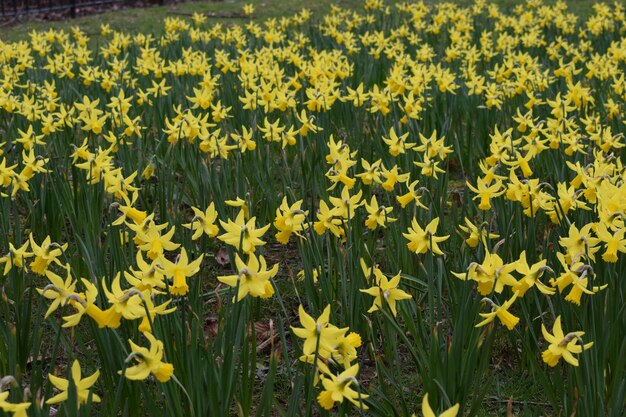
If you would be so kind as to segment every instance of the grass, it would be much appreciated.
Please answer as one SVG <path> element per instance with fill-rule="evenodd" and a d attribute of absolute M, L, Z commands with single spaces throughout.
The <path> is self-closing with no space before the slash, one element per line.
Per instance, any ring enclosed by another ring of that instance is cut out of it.
<path fill-rule="evenodd" d="M 129 32 L 162 33 L 162 22 L 164 18 L 180 15 L 190 15 L 194 13 L 203 13 L 209 16 L 208 21 L 212 23 L 230 24 L 246 22 L 244 18 L 236 16 L 230 17 L 223 16 L 230 14 L 239 14 L 245 4 L 254 4 L 256 9 L 254 16 L 255 20 L 263 20 L 267 18 L 278 18 L 291 15 L 303 8 L 308 8 L 318 17 L 329 10 L 332 4 L 345 8 L 362 8 L 363 1 L 357 0 L 265 0 L 261 1 L 251 0 L 225 0 L 221 1 L 194 1 L 158 6 L 152 6 L 140 8 L 129 8 L 59 21 L 37 21 L 33 18 L 0 28 L 0 41 L 17 41 L 26 39 L 31 31 L 45 31 L 51 29 L 58 29 L 69 30 L 75 26 L 81 27 L 91 38 L 99 38 L 100 24 L 107 22 L 113 30 Z M 589 15 L 592 10 L 593 0 L 567 0 L 568 9 L 582 17 Z M 520 3 L 514 0 L 498 0 L 497 3 L 504 9 L 511 9 Z M 461 5 L 472 4 L 467 0 L 457 2 Z M 210 16 L 215 13 L 219 16 Z"/>
<path fill-rule="evenodd" d="M 360 6 L 361 2 L 357 0 L 317 0 L 313 2 L 305 0 L 269 0 L 259 1 L 225 0 L 223 1 L 195 1 L 139 8 L 126 8 L 110 12 L 85 16 L 58 22 L 51 22 L 30 20 L 0 29 L 0 39 L 7 41 L 26 39 L 31 30 L 44 31 L 51 28 L 68 30 L 74 26 L 78 26 L 91 36 L 99 36 L 100 24 L 107 22 L 113 30 L 131 32 L 158 33 L 162 32 L 162 22 L 164 18 L 183 15 L 190 15 L 194 13 L 203 13 L 209 16 L 209 22 L 227 24 L 245 22 L 244 17 L 238 17 L 242 10 L 243 5 L 250 3 L 255 5 L 255 19 L 277 18 L 293 14 L 305 7 L 317 15 L 329 11 L 331 3 L 347 8 Z M 223 17 L 229 14 L 238 15 L 234 17 Z M 211 17 L 211 14 L 218 14 L 218 17 Z"/>

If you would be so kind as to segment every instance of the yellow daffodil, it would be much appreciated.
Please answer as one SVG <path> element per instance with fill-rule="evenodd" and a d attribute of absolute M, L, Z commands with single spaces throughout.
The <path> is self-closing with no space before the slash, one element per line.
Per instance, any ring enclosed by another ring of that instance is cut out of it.
<path fill-rule="evenodd" d="M 12 417 L 27 417 L 27 413 L 26 410 L 30 409 L 31 404 L 30 402 L 18 403 L 11 403 L 7 401 L 10 392 L 6 391 L 4 392 L 0 392 L 0 409 L 5 413 L 12 413 Z"/>
<path fill-rule="evenodd" d="M 426 393 L 422 401 L 422 411 L 423 417 L 437 417 L 437 416 L 434 412 L 431 407 L 429 403 L 428 397 L 428 393 Z M 458 413 L 460 405 L 457 403 L 439 415 L 438 417 L 456 417 Z"/>
<path fill-rule="evenodd" d="M 478 178 L 477 187 L 472 186 L 469 182 L 466 183 L 468 188 L 473 192 L 477 194 L 473 199 L 480 199 L 479 210 L 490 210 L 492 206 L 491 203 L 491 199 L 498 196 L 504 194 L 505 190 L 503 189 L 501 181 L 497 180 L 497 181 L 490 185 L 485 183 L 482 178 Z"/>
<path fill-rule="evenodd" d="M 347 332 L 347 328 L 341 329 L 329 323 L 330 317 L 330 305 L 326 306 L 321 315 L 316 319 L 308 315 L 301 304 L 298 309 L 300 322 L 303 327 L 300 328 L 291 326 L 291 329 L 297 337 L 304 339 L 303 351 L 304 355 L 309 355 L 316 354 L 323 358 L 328 358 L 335 348 L 338 339 Z"/>
<path fill-rule="evenodd" d="M 246 264 L 237 253 L 235 260 L 237 270 L 237 274 L 217 277 L 219 281 L 232 287 L 237 288 L 238 292 L 235 300 L 240 301 L 249 294 L 254 297 L 269 298 L 275 293 L 270 279 L 274 277 L 278 271 L 279 264 L 275 264 L 272 268 L 268 270 L 265 258 L 261 255 L 257 257 L 254 253 L 248 253 L 248 261 Z"/>
<path fill-rule="evenodd" d="M 3 275 L 6 276 L 12 269 L 14 267 L 21 269 L 25 267 L 24 261 L 29 258 L 33 256 L 33 253 L 29 252 L 28 249 L 30 242 L 26 241 L 21 247 L 17 248 L 11 243 L 9 243 L 9 252 L 6 254 L 0 257 L 0 262 L 5 264 L 3 271 Z"/>
<path fill-rule="evenodd" d="M 578 332 L 572 332 L 565 335 L 562 329 L 561 322 L 561 316 L 558 316 L 554 323 L 551 335 L 542 322 L 542 332 L 544 337 L 549 344 L 549 348 L 542 352 L 542 357 L 545 363 L 552 367 L 556 366 L 561 357 L 567 362 L 574 366 L 579 366 L 579 361 L 574 355 L 593 347 L 593 342 L 582 344 L 578 344 L 585 333 L 580 331 Z"/>
<path fill-rule="evenodd" d="M 187 294 L 189 290 L 187 283 L 187 278 L 191 277 L 197 273 L 200 269 L 200 265 L 204 256 L 203 254 L 196 259 L 190 262 L 187 255 L 186 249 L 182 248 L 180 253 L 177 257 L 175 262 L 171 262 L 166 258 L 162 256 L 160 257 L 159 262 L 163 272 L 166 277 L 172 278 L 173 281 L 169 288 L 169 291 L 172 295 L 183 296 Z"/>
<path fill-rule="evenodd" d="M 359 290 L 362 292 L 375 297 L 372 305 L 368 311 L 370 313 L 383 308 L 383 304 L 386 304 L 389 308 L 394 316 L 397 314 L 396 303 L 401 300 L 410 299 L 411 295 L 398 288 L 400 282 L 401 274 L 399 273 L 389 280 L 378 268 L 374 268 L 375 275 L 374 276 L 375 280 L 374 284 L 371 288 Z"/>
<path fill-rule="evenodd" d="M 78 406 L 85 404 L 89 401 L 96 403 L 101 401 L 100 397 L 90 391 L 92 387 L 96 382 L 100 374 L 101 373 L 97 370 L 90 376 L 82 379 L 82 375 L 79 362 L 76 360 L 72 363 L 71 370 L 71 375 L 73 386 L 75 387 Z M 61 391 L 60 393 L 46 400 L 46 404 L 54 404 L 66 401 L 68 400 L 70 383 L 68 379 L 64 379 L 51 374 L 49 374 L 48 377 L 55 388 Z"/>
<path fill-rule="evenodd" d="M 443 255 L 443 252 L 439 248 L 438 244 L 448 239 L 450 235 L 442 236 L 434 236 L 439 223 L 439 218 L 433 219 L 423 230 L 419 225 L 416 218 L 413 218 L 411 225 L 406 233 L 402 233 L 404 237 L 409 240 L 407 246 L 410 251 L 419 254 L 423 254 L 429 251 L 437 255 Z"/>
<path fill-rule="evenodd" d="M 324 390 L 318 396 L 318 402 L 323 408 L 329 410 L 333 408 L 336 402 L 341 403 L 346 399 L 362 410 L 366 410 L 369 408 L 362 402 L 369 396 L 353 389 L 353 386 L 358 385 L 356 378 L 359 370 L 359 365 L 355 364 L 338 375 L 330 374 L 324 374 L 321 379 Z"/>
<path fill-rule="evenodd" d="M 377 201 L 376 196 L 372 196 L 370 204 L 365 203 L 365 207 L 368 214 L 365 224 L 368 228 L 374 230 L 379 226 L 385 228 L 388 223 L 391 223 L 397 220 L 388 215 L 393 211 L 392 207 L 379 206 Z"/>
<path fill-rule="evenodd" d="M 490 300 L 486 299 L 492 304 L 492 311 L 488 313 L 480 313 L 480 316 L 484 319 L 474 327 L 481 327 L 493 321 L 497 317 L 503 325 L 504 324 L 510 331 L 516 326 L 519 321 L 519 318 L 515 316 L 508 311 L 511 306 L 518 297 L 517 291 L 512 297 L 500 306 L 498 306 Z"/>
<path fill-rule="evenodd" d="M 51 263 L 55 263 L 58 265 L 62 265 L 58 259 L 68 247 L 68 243 L 61 245 L 52 242 L 50 236 L 47 236 L 40 246 L 36 243 L 32 234 L 30 234 L 29 239 L 33 255 L 35 258 L 29 265 L 30 269 L 37 274 L 41 275 L 45 275 Z"/>
<path fill-rule="evenodd" d="M 281 204 L 276 210 L 276 214 L 274 222 L 274 226 L 278 231 L 275 236 L 278 241 L 283 244 L 287 244 L 291 235 L 295 233 L 299 236 L 303 236 L 300 234 L 305 230 L 307 226 L 305 222 L 308 211 L 303 211 L 301 208 L 303 201 L 302 200 L 296 201 L 293 205 L 289 206 L 287 201 L 287 197 L 283 197 Z"/>
<path fill-rule="evenodd" d="M 256 247 L 264 245 L 264 241 L 260 239 L 270 226 L 269 224 L 257 229 L 255 223 L 257 217 L 253 217 L 245 222 L 244 211 L 241 209 L 234 222 L 229 218 L 227 223 L 220 220 L 220 224 L 226 232 L 218 236 L 218 239 L 233 247 L 238 250 L 241 249 L 243 253 L 250 254 L 255 252 Z"/>
<path fill-rule="evenodd" d="M 164 351 L 163 342 L 157 339 L 150 333 L 143 333 L 150 343 L 150 348 L 141 347 L 129 339 L 129 343 L 132 350 L 126 362 L 134 360 L 138 364 L 125 368 L 123 374 L 127 379 L 139 381 L 144 380 L 152 374 L 160 382 L 166 382 L 170 380 L 174 372 L 174 368 L 172 364 L 163 361 Z M 122 371 L 118 372 L 122 375 Z"/>

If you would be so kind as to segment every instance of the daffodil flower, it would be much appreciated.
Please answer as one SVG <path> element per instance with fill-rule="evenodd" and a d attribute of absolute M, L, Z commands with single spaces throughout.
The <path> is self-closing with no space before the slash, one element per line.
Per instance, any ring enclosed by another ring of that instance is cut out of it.
<path fill-rule="evenodd" d="M 479 209 L 484 211 L 492 209 L 491 199 L 504 194 L 506 190 L 504 189 L 500 180 L 496 180 L 493 184 L 490 185 L 485 182 L 482 178 L 478 178 L 477 183 L 477 187 L 472 186 L 469 182 L 466 182 L 467 187 L 473 192 L 477 194 L 473 199 L 480 199 Z"/>
<path fill-rule="evenodd" d="M 30 269 L 37 274 L 41 275 L 45 275 L 50 264 L 55 263 L 60 266 L 61 264 L 58 259 L 68 247 L 68 244 L 60 245 L 52 242 L 50 236 L 47 236 L 40 246 L 35 241 L 32 233 L 29 238 L 29 239 L 33 254 L 35 258 L 30 264 Z"/>
<path fill-rule="evenodd" d="M 498 306 L 490 300 L 486 299 L 488 301 L 492 304 L 492 311 L 488 313 L 481 313 L 479 314 L 484 320 L 477 324 L 475 327 L 481 327 L 493 321 L 497 317 L 509 330 L 513 330 L 519 321 L 519 318 L 515 316 L 508 311 L 511 306 L 518 297 L 517 291 L 510 299 L 500 306 Z"/>
<path fill-rule="evenodd" d="M 416 218 L 413 218 L 411 225 L 406 233 L 402 233 L 404 237 L 409 240 L 407 246 L 410 251 L 419 254 L 424 254 L 430 250 L 437 255 L 444 255 L 437 244 L 449 239 L 449 235 L 443 236 L 435 236 L 436 230 L 439 223 L 439 218 L 433 219 L 423 230 L 419 225 Z"/>
<path fill-rule="evenodd" d="M 437 415 L 433 411 L 429 403 L 428 398 L 428 394 L 426 393 L 422 401 L 422 411 L 423 417 L 437 417 Z M 438 417 L 455 417 L 457 416 L 460 405 L 457 403 L 439 415 Z"/>
<path fill-rule="evenodd" d="M 134 360 L 138 363 L 133 366 L 126 368 L 123 374 L 127 379 L 140 381 L 145 379 L 152 374 L 160 382 L 166 382 L 170 380 L 174 372 L 174 368 L 172 364 L 163 361 L 164 351 L 163 342 L 157 339 L 150 333 L 145 332 L 144 335 L 150 343 L 150 348 L 141 347 L 129 339 L 129 343 L 132 350 L 126 362 Z M 122 374 L 122 370 L 118 373 Z"/>
<path fill-rule="evenodd" d="M 297 201 L 292 205 L 290 207 L 287 201 L 287 197 L 283 197 L 281 204 L 276 210 L 276 214 L 274 222 L 274 226 L 278 231 L 275 236 L 278 241 L 283 244 L 287 244 L 291 235 L 295 233 L 297 235 L 302 237 L 301 233 L 305 230 L 307 226 L 305 222 L 308 211 L 303 211 L 301 208 L 303 201 L 301 200 Z"/>
<path fill-rule="evenodd" d="M 318 396 L 318 402 L 323 408 L 328 410 L 332 409 L 336 402 L 343 403 L 344 400 L 348 400 L 357 407 L 363 410 L 369 409 L 363 402 L 369 395 L 359 393 L 352 388 L 354 385 L 358 385 L 356 378 L 360 366 L 356 364 L 337 375 L 332 374 L 326 374 L 322 375 L 321 379 L 324 390 Z"/>
<path fill-rule="evenodd" d="M 579 366 L 579 361 L 573 354 L 578 354 L 587 349 L 593 347 L 593 342 L 579 345 L 581 338 L 585 333 L 581 331 L 568 333 L 566 336 L 562 330 L 561 321 L 561 316 L 558 316 L 555 321 L 551 335 L 542 323 L 542 332 L 544 337 L 549 344 L 549 347 L 542 354 L 543 361 L 552 367 L 556 366 L 561 357 L 567 362 L 574 366 Z"/>
<path fill-rule="evenodd" d="M 226 232 L 218 236 L 218 239 L 237 249 L 241 248 L 242 252 L 248 254 L 255 252 L 256 247 L 264 245 L 264 241 L 260 239 L 269 228 L 269 224 L 260 228 L 256 228 L 255 222 L 257 217 L 253 217 L 246 221 L 244 217 L 244 211 L 241 209 L 235 220 L 228 219 L 228 223 L 220 220 L 220 224 Z"/>
<path fill-rule="evenodd" d="M 347 328 L 339 328 L 329 323 L 330 315 L 330 305 L 326 306 L 321 315 L 316 319 L 308 315 L 301 304 L 298 309 L 299 313 L 300 322 L 303 327 L 299 328 L 291 326 L 291 329 L 297 337 L 304 339 L 303 351 L 304 355 L 311 355 L 317 353 L 317 355 L 323 358 L 328 358 L 335 349 L 338 339 L 347 332 Z"/>
<path fill-rule="evenodd" d="M 237 301 L 240 301 L 248 295 L 255 297 L 268 298 L 274 294 L 274 290 L 270 280 L 276 275 L 279 266 L 276 264 L 268 271 L 265 259 L 261 254 L 258 258 L 253 252 L 248 255 L 248 262 L 246 263 L 240 258 L 239 254 L 236 255 L 235 262 L 237 269 L 237 273 L 233 275 L 223 276 L 216 278 L 221 282 L 234 288 L 238 288 Z"/>
<path fill-rule="evenodd" d="M 393 211 L 392 207 L 379 206 L 378 202 L 375 195 L 372 196 L 370 204 L 365 203 L 365 207 L 368 214 L 365 224 L 369 229 L 374 230 L 379 226 L 385 228 L 388 223 L 391 223 L 397 220 L 388 215 Z"/>
<path fill-rule="evenodd" d="M 27 417 L 26 410 L 31 406 L 31 402 L 17 403 L 11 403 L 7 401 L 10 393 L 7 391 L 3 392 L 0 392 L 0 409 L 5 413 L 12 413 L 13 417 Z"/>
<path fill-rule="evenodd" d="M 13 244 L 9 242 L 9 250 L 7 254 L 0 257 L 0 264 L 5 262 L 5 266 L 2 274 L 6 277 L 13 267 L 24 269 L 24 261 L 29 258 L 33 256 L 33 253 L 29 252 L 28 249 L 30 242 L 26 241 L 21 247 L 15 248 Z"/>
<path fill-rule="evenodd" d="M 95 384 L 100 374 L 100 373 L 97 369 L 90 377 L 82 378 L 80 366 L 79 362 L 76 359 L 71 366 L 71 374 L 72 382 L 76 390 L 76 396 L 78 405 L 85 404 L 89 401 L 90 397 L 92 402 L 96 403 L 101 401 L 99 396 L 90 392 L 90 388 Z M 46 400 L 46 404 L 54 404 L 67 401 L 69 394 L 69 380 L 49 374 L 48 377 L 53 385 L 62 392 Z"/>
<path fill-rule="evenodd" d="M 410 299 L 411 295 L 400 289 L 398 287 L 402 275 L 399 273 L 390 280 L 377 268 L 374 268 L 375 280 L 375 285 L 370 288 L 359 290 L 362 292 L 375 297 L 372 305 L 368 311 L 368 314 L 383 308 L 383 303 L 389 306 L 389 308 L 395 317 L 397 314 L 396 305 L 397 301 L 401 300 Z"/>
<path fill-rule="evenodd" d="M 185 248 L 182 248 L 180 253 L 175 262 L 171 262 L 166 258 L 162 256 L 159 261 L 165 276 L 172 278 L 173 282 L 169 289 L 170 293 L 173 295 L 183 296 L 187 294 L 189 290 L 187 282 L 187 278 L 196 274 L 199 270 L 204 255 L 201 255 L 196 259 L 190 262 Z"/>

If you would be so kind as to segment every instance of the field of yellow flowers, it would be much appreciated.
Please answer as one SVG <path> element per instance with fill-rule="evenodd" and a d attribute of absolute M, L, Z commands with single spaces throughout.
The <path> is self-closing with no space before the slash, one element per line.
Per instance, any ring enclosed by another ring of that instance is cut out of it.
<path fill-rule="evenodd" d="M 496 397 L 507 415 L 623 417 L 626 413 L 626 125 L 626 25 L 624 3 L 597 4 L 586 20 L 569 12 L 565 4 L 530 0 L 507 11 L 485 0 L 464 7 L 453 4 L 396 3 L 367 0 L 359 11 L 336 8 L 318 20 L 306 10 L 282 19 L 255 20 L 253 5 L 246 6 L 247 24 L 208 24 L 204 15 L 165 18 L 163 35 L 116 32 L 103 23 L 95 40 L 80 30 L 32 32 L 29 40 L 0 44 L 0 416 L 30 417 L 57 416 L 480 416 L 494 397 L 491 382 L 506 366 L 541 396 Z"/>

